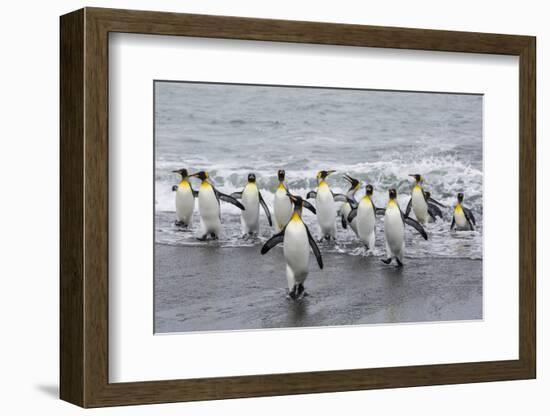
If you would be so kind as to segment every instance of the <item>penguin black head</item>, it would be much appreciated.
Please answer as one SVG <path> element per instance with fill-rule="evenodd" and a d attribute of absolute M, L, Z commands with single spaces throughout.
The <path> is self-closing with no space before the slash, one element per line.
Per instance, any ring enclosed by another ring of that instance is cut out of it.
<path fill-rule="evenodd" d="M 322 170 L 324 171 L 319 171 L 317 174 L 317 178 L 318 180 L 322 180 L 326 179 L 329 175 L 337 171 L 333 170 L 327 170 L 329 171 Z"/>
<path fill-rule="evenodd" d="M 459 203 L 462 203 L 464 198 L 464 194 L 461 192 L 457 194 L 457 199 Z"/>
<path fill-rule="evenodd" d="M 348 191 L 349 192 L 358 190 L 358 189 L 360 185 L 360 181 L 354 178 L 353 178 L 346 174 L 343 175 L 343 176 L 345 180 L 349 182 L 350 183 L 350 187 Z"/>
<path fill-rule="evenodd" d="M 197 177 L 203 181 L 207 180 L 209 177 L 209 176 L 208 172 L 204 171 L 201 171 L 194 174 L 188 176 L 191 177 Z"/>
<path fill-rule="evenodd" d="M 249 173 L 248 178 L 248 182 L 251 183 L 255 183 L 256 181 L 256 177 L 254 173 Z"/>
<path fill-rule="evenodd" d="M 182 169 L 171 171 L 174 173 L 179 173 L 182 177 L 182 179 L 186 179 L 189 176 L 188 173 L 187 169 L 182 168 Z"/>
<path fill-rule="evenodd" d="M 415 182 L 419 183 L 423 182 L 424 178 L 423 179 L 422 175 L 418 174 L 410 174 L 408 175 L 412 177 L 417 181 Z"/>
<path fill-rule="evenodd" d="M 372 197 L 373 191 L 373 186 L 371 184 L 367 184 L 365 188 L 366 194 L 366 195 L 370 197 L 371 195 Z"/>
<path fill-rule="evenodd" d="M 291 194 L 287 191 L 287 195 L 291 201 L 294 205 L 294 211 L 301 215 L 302 209 L 303 208 L 305 208 L 309 210 L 314 214 L 316 214 L 316 209 L 309 202 L 305 200 L 301 197 L 300 196 Z"/>
<path fill-rule="evenodd" d="M 393 189 L 389 189 L 389 198 L 393 200 L 394 198 L 395 200 L 397 196 L 397 192 L 396 189 L 392 188 Z"/>
<path fill-rule="evenodd" d="M 283 182 L 285 179 L 285 170 L 281 169 L 279 170 L 278 171 L 278 178 L 280 182 Z"/>

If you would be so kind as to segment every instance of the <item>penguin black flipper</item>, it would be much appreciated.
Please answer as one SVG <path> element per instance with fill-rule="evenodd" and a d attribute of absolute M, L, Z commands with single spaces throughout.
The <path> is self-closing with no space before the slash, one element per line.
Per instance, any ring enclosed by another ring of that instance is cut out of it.
<path fill-rule="evenodd" d="M 403 219 L 404 223 L 416 229 L 422 236 L 425 240 L 428 240 L 428 236 L 425 230 L 420 223 L 419 223 L 415 220 L 409 217 L 403 217 Z"/>
<path fill-rule="evenodd" d="M 453 214 L 451 225 L 450 228 L 451 232 L 452 231 L 455 225 L 455 219 Z"/>
<path fill-rule="evenodd" d="M 476 222 L 472 212 L 470 209 L 463 207 L 463 209 L 466 218 L 470 224 L 470 226 L 472 230 L 474 229 L 473 225 L 476 225 Z"/>
<path fill-rule="evenodd" d="M 244 192 L 240 191 L 242 192 L 234 192 L 230 195 L 231 197 L 237 199 L 241 199 L 242 197 L 242 193 Z"/>
<path fill-rule="evenodd" d="M 308 236 L 309 243 L 314 254 L 317 260 L 318 266 L 319 264 L 320 269 L 323 269 L 323 262 L 322 258 L 321 253 L 318 246 L 310 232 L 307 226 L 304 224 L 305 227 L 307 232 Z"/>
<path fill-rule="evenodd" d="M 280 232 L 272 236 L 263 246 L 261 250 L 262 255 L 266 254 L 269 250 L 279 244 L 284 242 L 284 236 L 286 228 L 286 225 Z"/>
<path fill-rule="evenodd" d="M 269 209 L 262 196 L 261 192 L 258 191 L 259 196 L 259 200 L 261 205 L 265 212 L 266 216 L 268 220 L 269 226 L 272 226 L 272 220 L 271 215 Z"/>
<path fill-rule="evenodd" d="M 406 210 L 404 216 L 407 218 L 409 216 L 412 206 L 412 197 L 411 197 L 407 205 Z"/>
<path fill-rule="evenodd" d="M 353 219 L 357 216 L 357 212 L 358 210 L 357 208 L 353 208 L 348 215 L 347 221 L 351 223 Z"/>
<path fill-rule="evenodd" d="M 306 199 L 316 198 L 317 194 L 317 192 L 315 191 L 309 191 L 306 196 Z"/>
<path fill-rule="evenodd" d="M 427 202 L 437 205 L 441 207 L 445 208 L 447 207 L 443 204 L 430 197 L 427 200 Z"/>
<path fill-rule="evenodd" d="M 197 191 L 191 188 L 192 193 L 195 198 L 198 197 L 199 191 Z"/>
<path fill-rule="evenodd" d="M 172 191 L 174 192 L 178 190 L 178 185 L 174 185 L 173 187 L 172 185 Z"/>
<path fill-rule="evenodd" d="M 308 202 L 304 200 L 303 201 L 303 207 L 309 210 L 314 214 L 316 214 L 316 210 L 314 206 Z"/>
<path fill-rule="evenodd" d="M 343 213 L 342 211 L 341 216 L 341 223 L 343 228 L 346 229 L 347 229 L 347 221 L 344 214 Z"/>
<path fill-rule="evenodd" d="M 216 189 L 214 188 L 216 195 L 218 199 L 225 202 L 230 203 L 234 205 L 240 209 L 244 211 L 245 207 L 238 201 L 233 197 L 229 195 L 221 193 Z"/>
<path fill-rule="evenodd" d="M 440 218 L 443 218 L 442 212 L 440 208 L 436 205 L 431 203 L 428 203 L 428 211 L 430 215 L 435 221 L 435 219 L 438 215 Z"/>

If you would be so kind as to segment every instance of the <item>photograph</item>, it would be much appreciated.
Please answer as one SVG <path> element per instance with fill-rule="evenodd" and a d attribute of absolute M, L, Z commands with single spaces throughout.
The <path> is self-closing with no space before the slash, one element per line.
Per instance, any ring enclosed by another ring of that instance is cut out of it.
<path fill-rule="evenodd" d="M 331 327 L 382 324 L 410 324 L 483 320 L 483 94 L 421 91 L 401 91 L 310 86 L 239 84 L 189 81 L 154 80 L 154 134 L 154 334 Z"/>

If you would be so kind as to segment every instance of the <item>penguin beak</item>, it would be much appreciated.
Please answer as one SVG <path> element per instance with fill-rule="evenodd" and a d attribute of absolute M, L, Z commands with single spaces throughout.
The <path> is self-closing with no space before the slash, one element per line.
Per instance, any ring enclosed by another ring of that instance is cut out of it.
<path fill-rule="evenodd" d="M 331 174 L 337 172 L 334 170 L 328 170 L 327 172 L 327 176 Z"/>

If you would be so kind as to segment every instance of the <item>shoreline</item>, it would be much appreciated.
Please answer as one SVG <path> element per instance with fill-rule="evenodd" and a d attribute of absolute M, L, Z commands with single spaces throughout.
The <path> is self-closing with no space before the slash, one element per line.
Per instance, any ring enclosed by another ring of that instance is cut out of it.
<path fill-rule="evenodd" d="M 279 328 L 298 328 L 328 326 L 476 320 L 482 319 L 482 260 L 438 258 L 406 258 L 404 268 L 384 265 L 378 257 L 351 256 L 333 253 L 323 253 L 325 266 L 323 270 L 318 269 L 313 255 L 310 256 L 310 273 L 305 283 L 309 296 L 297 301 L 286 299 L 287 287 L 282 247 L 277 247 L 264 256 L 259 255 L 260 245 L 248 247 L 184 247 L 155 243 L 155 317 L 155 333 L 240 330 Z"/>

